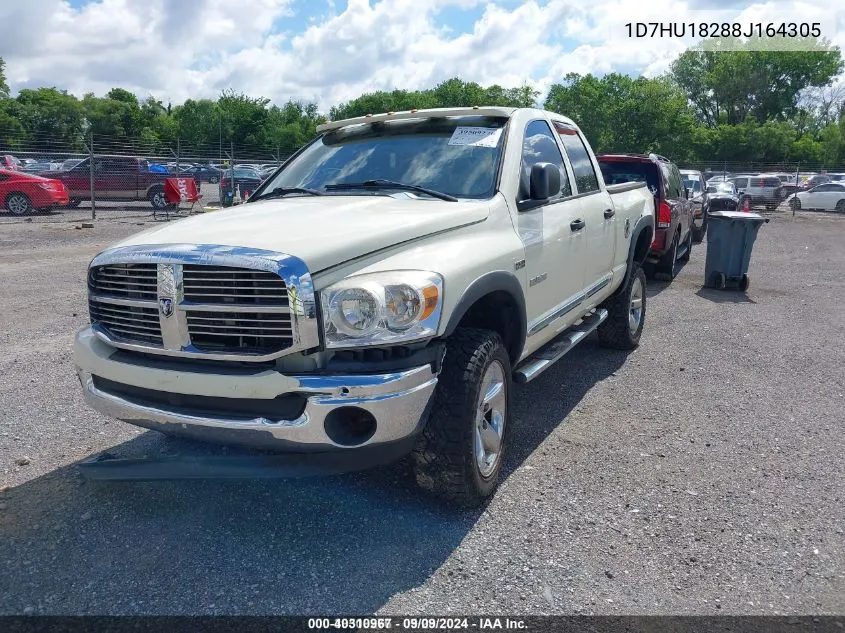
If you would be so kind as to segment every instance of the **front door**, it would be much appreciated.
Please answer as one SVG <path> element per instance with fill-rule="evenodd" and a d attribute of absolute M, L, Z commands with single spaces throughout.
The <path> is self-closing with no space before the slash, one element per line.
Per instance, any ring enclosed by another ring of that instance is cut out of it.
<path fill-rule="evenodd" d="M 585 218 L 578 200 L 573 198 L 570 176 L 549 124 L 544 119 L 527 123 L 524 136 L 519 199 L 518 231 L 525 247 L 526 269 L 529 282 L 526 299 L 529 316 L 529 337 L 536 336 L 544 341 L 571 324 L 581 303 L 585 272 L 586 248 Z M 561 190 L 542 205 L 527 208 L 519 203 L 530 199 L 529 177 L 532 165 L 540 162 L 553 164 L 561 171 Z"/>

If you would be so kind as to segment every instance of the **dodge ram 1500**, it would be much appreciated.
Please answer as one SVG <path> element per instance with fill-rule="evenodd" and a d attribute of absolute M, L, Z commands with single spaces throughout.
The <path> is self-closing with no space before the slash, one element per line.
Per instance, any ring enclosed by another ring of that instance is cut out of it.
<path fill-rule="evenodd" d="M 575 123 L 562 115 L 535 109 L 475 107 L 389 113 L 325 123 L 317 138 L 292 157 L 241 206 L 160 226 L 133 236 L 95 256 L 88 269 L 89 324 L 75 338 L 75 362 L 87 402 L 101 412 L 136 425 L 205 440 L 273 448 L 314 465 L 344 463 L 359 468 L 409 455 L 420 486 L 469 506 L 483 502 L 497 486 L 507 441 L 513 385 L 534 379 L 594 330 L 602 344 L 627 351 L 638 346 L 646 314 L 646 282 L 641 267 L 654 237 L 654 205 L 651 193 L 641 182 L 607 187 L 592 150 Z"/>

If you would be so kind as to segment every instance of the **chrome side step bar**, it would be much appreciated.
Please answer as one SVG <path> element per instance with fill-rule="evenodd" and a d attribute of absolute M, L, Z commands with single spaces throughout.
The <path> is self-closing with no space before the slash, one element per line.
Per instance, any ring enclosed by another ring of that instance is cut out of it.
<path fill-rule="evenodd" d="M 551 341 L 533 355 L 522 362 L 515 370 L 513 376 L 516 383 L 523 384 L 528 383 L 559 360 L 608 318 L 608 310 L 599 307 L 595 312 L 584 317 L 580 323 L 567 330 Z"/>

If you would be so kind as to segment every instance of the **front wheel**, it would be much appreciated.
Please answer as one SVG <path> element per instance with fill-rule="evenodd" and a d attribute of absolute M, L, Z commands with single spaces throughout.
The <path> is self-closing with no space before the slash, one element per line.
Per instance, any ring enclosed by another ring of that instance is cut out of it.
<path fill-rule="evenodd" d="M 219 181 L 219 177 L 215 176 L 210 176 L 209 181 L 209 183 L 214 184 L 218 183 Z"/>
<path fill-rule="evenodd" d="M 600 343 L 607 347 L 624 350 L 632 350 L 638 346 L 642 334 L 646 312 L 646 276 L 640 265 L 633 263 L 634 268 L 624 287 L 618 292 L 605 301 L 602 307 L 608 310 L 608 316 L 605 320 L 597 329 L 598 338 Z"/>
<path fill-rule="evenodd" d="M 706 214 L 703 220 L 701 228 L 699 228 L 694 225 L 692 227 L 692 235 L 694 243 L 701 243 L 706 235 L 707 227 L 707 221 Z"/>
<path fill-rule="evenodd" d="M 499 482 L 508 429 L 511 380 L 510 359 L 499 335 L 492 331 L 460 327 L 447 341 L 447 348 L 443 366 L 432 402 L 430 417 L 412 455 L 416 481 L 421 487 L 442 497 L 448 502 L 465 507 L 478 507 L 494 492 Z"/>

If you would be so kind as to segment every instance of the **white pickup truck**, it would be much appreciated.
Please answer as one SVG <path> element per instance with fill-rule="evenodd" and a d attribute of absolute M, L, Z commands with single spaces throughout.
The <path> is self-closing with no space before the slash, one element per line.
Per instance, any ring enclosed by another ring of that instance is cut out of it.
<path fill-rule="evenodd" d="M 328 470 L 363 468 L 410 454 L 418 484 L 460 504 L 480 504 L 497 486 L 507 441 L 513 384 L 532 380 L 595 329 L 603 345 L 632 350 L 640 340 L 646 309 L 645 279 L 641 266 L 654 236 L 654 200 L 642 182 L 606 187 L 592 150 L 575 124 L 564 116 L 536 109 L 476 107 L 387 113 L 323 124 L 317 137 L 266 180 L 245 205 L 159 226 L 131 237 L 94 257 L 87 274 L 91 323 L 75 339 L 75 362 L 87 403 L 100 412 L 140 426 L 211 441 L 270 448 L 290 453 L 290 463 Z"/>

